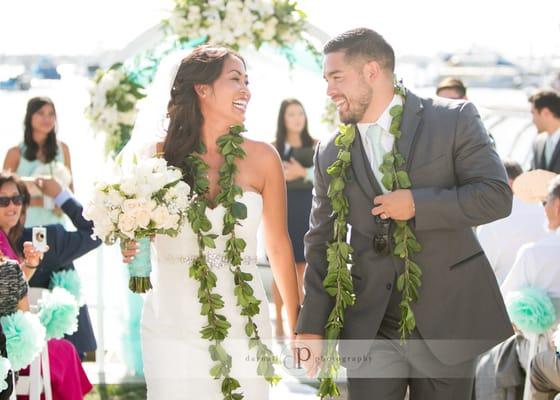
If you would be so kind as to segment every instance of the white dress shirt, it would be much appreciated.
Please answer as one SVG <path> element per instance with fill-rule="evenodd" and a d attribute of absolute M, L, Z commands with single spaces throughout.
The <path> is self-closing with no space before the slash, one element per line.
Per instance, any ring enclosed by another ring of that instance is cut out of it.
<path fill-rule="evenodd" d="M 525 245 L 519 250 L 516 260 L 512 269 L 501 286 L 501 290 L 504 298 L 510 293 L 524 288 L 529 286 L 542 289 L 547 292 L 548 296 L 556 299 L 560 298 L 560 228 L 554 232 L 550 232 L 543 238 L 537 242 Z"/>
<path fill-rule="evenodd" d="M 378 120 L 371 123 L 359 123 L 357 124 L 359 132 L 370 165 L 372 165 L 373 161 L 372 146 L 366 133 L 370 125 L 377 124 L 382 128 L 381 133 L 381 143 L 385 154 L 391 150 L 394 142 L 394 137 L 389 131 L 392 120 L 390 113 L 391 108 L 396 105 L 402 105 L 403 101 L 400 95 L 395 94 L 391 102 L 378 119 Z M 380 165 L 383 160 L 379 160 Z"/>
<path fill-rule="evenodd" d="M 493 269 L 499 284 L 502 284 L 513 265 L 518 251 L 523 245 L 538 241 L 546 235 L 546 218 L 544 208 L 540 203 L 525 203 L 514 195 L 512 210 L 511 214 L 507 217 L 478 227 L 477 232 L 478 239 Z"/>

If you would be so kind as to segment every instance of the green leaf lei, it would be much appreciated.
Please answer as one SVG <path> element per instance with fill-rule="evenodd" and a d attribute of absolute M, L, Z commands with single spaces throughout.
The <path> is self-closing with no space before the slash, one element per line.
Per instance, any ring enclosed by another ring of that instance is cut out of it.
<path fill-rule="evenodd" d="M 206 215 L 206 209 L 211 205 L 206 196 L 209 188 L 207 173 L 209 166 L 196 154 L 192 154 L 187 157 L 187 164 L 192 168 L 194 175 L 193 191 L 195 196 L 186 215 L 193 231 L 198 237 L 199 254 L 190 267 L 189 276 L 200 282 L 198 296 L 201 306 L 201 315 L 207 316 L 208 323 L 200 331 L 202 338 L 210 341 L 209 351 L 211 358 L 215 363 L 210 370 L 210 375 L 215 379 L 222 379 L 221 390 L 225 400 L 240 400 L 244 398 L 239 381 L 231 376 L 232 358 L 226 351 L 222 344 L 231 326 L 224 315 L 218 313 L 225 306 L 221 294 L 213 293 L 217 280 L 216 274 L 208 266 L 204 252 L 206 248 L 216 248 L 215 241 L 219 235 L 206 233 L 213 227 Z M 234 160 L 245 158 L 245 153 L 241 146 L 244 138 L 240 135 L 245 129 L 241 126 L 233 126 L 227 135 L 220 137 L 217 142 L 220 154 L 226 159 L 219 171 L 219 184 L 221 189 L 215 200 L 216 206 L 221 205 L 225 208 L 223 235 L 229 235 L 226 245 L 225 255 L 229 263 L 235 284 L 234 293 L 241 311 L 240 315 L 246 317 L 245 333 L 249 339 L 249 349 L 256 348 L 257 354 L 257 374 L 264 377 L 270 384 L 276 384 L 280 379 L 273 368 L 277 361 L 270 349 L 262 342 L 256 325 L 252 318 L 260 312 L 260 301 L 254 296 L 254 292 L 249 282 L 253 280 L 252 274 L 243 272 L 240 267 L 242 260 L 242 255 L 247 243 L 241 238 L 236 237 L 235 226 L 240 225 L 238 221 L 247 218 L 247 210 L 244 204 L 235 199 L 244 192 L 235 183 L 235 175 L 238 171 Z M 204 153 L 205 149 L 202 145 L 200 153 Z"/>
<path fill-rule="evenodd" d="M 331 177 L 327 195 L 331 202 L 335 218 L 333 239 L 327 246 L 328 271 L 323 283 L 326 292 L 336 300 L 328 319 L 325 329 L 327 342 L 321 372 L 319 376 L 320 384 L 318 395 L 322 398 L 329 396 L 335 397 L 341 394 L 335 382 L 340 363 L 336 348 L 336 342 L 343 327 L 345 309 L 355 303 L 355 296 L 349 266 L 353 264 L 351 256 L 354 250 L 346 241 L 349 201 L 344 195 L 344 188 L 348 178 L 348 173 L 351 162 L 350 148 L 356 137 L 355 126 L 341 125 L 335 143 L 339 150 L 336 161 L 328 167 L 327 172 Z M 422 271 L 418 265 L 410 258 L 422 249 L 408 221 L 396 221 L 393 236 L 395 246 L 392 253 L 404 261 L 404 272 L 397 277 L 397 289 L 403 294 L 400 304 L 401 316 L 399 330 L 402 341 L 414 330 L 416 323 L 411 304 L 418 300 L 418 290 L 421 284 Z M 383 173 L 382 183 L 387 190 L 409 189 L 412 185 L 408 174 L 403 168 L 406 162 L 398 150 L 397 143 L 402 134 L 400 128 L 405 104 L 393 106 L 390 110 L 392 120 L 389 132 L 395 138 L 392 150 L 385 155 L 379 170 Z M 395 93 L 406 99 L 406 89 L 399 83 L 395 82 Z"/>

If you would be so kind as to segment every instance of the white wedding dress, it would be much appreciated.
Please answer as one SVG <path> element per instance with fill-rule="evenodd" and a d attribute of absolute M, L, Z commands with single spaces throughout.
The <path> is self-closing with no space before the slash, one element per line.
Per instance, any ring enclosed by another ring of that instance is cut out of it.
<path fill-rule="evenodd" d="M 147 295 L 142 318 L 142 344 L 145 375 L 149 400 L 183 400 L 190 399 L 219 400 L 223 398 L 220 387 L 221 381 L 210 378 L 209 371 L 214 364 L 208 352 L 209 340 L 201 339 L 200 330 L 207 322 L 206 316 L 201 316 L 198 298 L 199 283 L 188 275 L 193 258 L 199 254 L 196 236 L 187 221 L 177 237 L 157 236 L 154 242 L 152 281 L 154 287 Z M 213 209 L 207 209 L 207 215 L 212 224 L 211 233 L 217 234 L 216 249 L 208 249 L 206 254 L 209 265 L 217 276 L 217 286 L 213 292 L 222 295 L 225 305 L 220 311 L 231 324 L 228 336 L 223 344 L 227 351 L 232 357 L 232 367 L 231 376 L 239 380 L 245 400 L 268 400 L 268 383 L 257 375 L 257 365 L 255 349 L 249 350 L 247 337 L 244 330 L 247 317 L 240 316 L 240 308 L 236 305 L 233 277 L 223 255 L 227 238 L 222 235 L 224 208 L 220 205 Z M 236 226 L 236 235 L 246 241 L 247 245 L 241 267 L 243 271 L 251 273 L 254 278 L 251 283 L 256 297 L 261 301 L 260 314 L 254 317 L 262 340 L 270 346 L 271 328 L 264 288 L 257 272 L 256 259 L 257 231 L 262 212 L 262 198 L 259 193 L 247 191 L 239 198 L 247 207 L 247 218 L 241 221 L 242 226 Z"/>

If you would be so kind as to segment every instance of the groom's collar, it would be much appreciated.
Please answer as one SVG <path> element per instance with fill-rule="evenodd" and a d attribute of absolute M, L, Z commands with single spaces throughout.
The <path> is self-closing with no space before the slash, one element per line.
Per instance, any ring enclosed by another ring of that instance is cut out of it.
<path fill-rule="evenodd" d="M 403 105 L 403 100 L 400 95 L 394 94 L 394 95 L 390 103 L 376 121 L 365 123 L 358 123 L 357 125 L 360 133 L 365 134 L 370 125 L 374 124 L 378 124 L 385 132 L 389 132 L 392 120 L 390 113 L 391 108 L 396 105 Z"/>

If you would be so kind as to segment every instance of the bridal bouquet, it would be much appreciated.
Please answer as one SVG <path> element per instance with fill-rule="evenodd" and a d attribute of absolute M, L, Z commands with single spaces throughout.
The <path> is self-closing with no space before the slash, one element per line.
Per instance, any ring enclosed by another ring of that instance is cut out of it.
<path fill-rule="evenodd" d="M 122 64 L 117 63 L 106 71 L 98 70 L 93 80 L 93 85 L 90 91 L 91 100 L 86 110 L 86 116 L 90 119 L 93 130 L 97 132 L 103 132 L 107 135 L 106 144 L 106 154 L 118 154 L 128 141 L 134 124 L 137 112 L 137 101 L 145 96 L 143 92 L 143 87 L 134 81 L 133 77 L 123 68 Z"/>
<path fill-rule="evenodd" d="M 108 244 L 114 244 L 118 238 L 125 247 L 130 240 L 138 241 L 140 251 L 128 266 L 130 274 L 129 288 L 135 293 L 143 293 L 152 288 L 149 276 L 151 271 L 150 254 L 150 238 L 157 234 L 177 236 L 186 217 L 189 200 L 190 187 L 182 179 L 182 174 L 179 169 L 167 165 L 163 158 L 148 158 L 135 163 L 129 172 L 119 174 L 114 182 L 101 182 L 96 185 L 93 198 L 85 212 L 84 216 L 94 222 L 94 234 Z"/>

